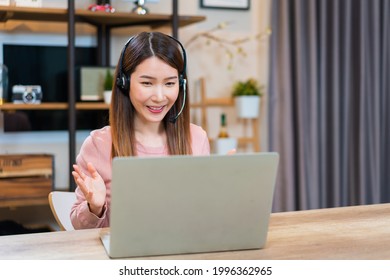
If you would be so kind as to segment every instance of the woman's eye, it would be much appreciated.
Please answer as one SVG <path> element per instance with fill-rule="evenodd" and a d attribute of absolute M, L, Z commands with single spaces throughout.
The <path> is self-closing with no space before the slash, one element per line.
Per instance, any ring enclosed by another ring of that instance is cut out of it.
<path fill-rule="evenodd" d="M 151 82 L 145 81 L 140 83 L 143 85 L 146 86 L 150 86 L 153 84 Z"/>
<path fill-rule="evenodd" d="M 168 82 L 167 81 L 166 86 L 171 87 L 173 87 L 175 84 L 175 82 Z"/>

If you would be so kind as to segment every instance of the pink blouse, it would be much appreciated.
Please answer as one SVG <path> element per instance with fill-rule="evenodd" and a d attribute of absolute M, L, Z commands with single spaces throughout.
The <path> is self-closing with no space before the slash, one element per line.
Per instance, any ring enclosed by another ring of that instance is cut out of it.
<path fill-rule="evenodd" d="M 107 189 L 106 196 L 106 202 L 104 206 L 102 217 L 99 217 L 89 211 L 89 207 L 81 190 L 77 186 L 76 191 L 77 202 L 73 205 L 71 212 L 71 220 L 75 229 L 96 228 L 109 226 L 109 219 L 111 195 L 112 161 L 111 156 L 111 146 L 112 144 L 110 126 L 107 126 L 100 129 L 92 131 L 84 142 L 76 159 L 77 164 L 85 174 L 89 174 L 86 167 L 88 162 L 92 162 L 104 181 Z M 192 149 L 193 155 L 210 155 L 210 148 L 208 138 L 206 133 L 201 127 L 191 124 L 190 126 L 192 145 Z M 138 143 L 137 148 L 138 156 L 167 156 L 167 147 L 146 147 Z"/>

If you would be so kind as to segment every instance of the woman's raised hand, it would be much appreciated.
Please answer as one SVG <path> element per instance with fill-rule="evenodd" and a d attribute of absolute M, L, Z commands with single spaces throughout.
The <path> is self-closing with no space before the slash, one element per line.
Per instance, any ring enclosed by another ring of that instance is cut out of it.
<path fill-rule="evenodd" d="M 95 168 L 92 163 L 88 163 L 87 167 L 89 174 L 84 174 L 77 165 L 73 165 L 74 170 L 72 174 L 76 183 L 80 189 L 83 193 L 88 203 L 91 212 L 100 217 L 102 213 L 105 202 L 106 194 L 106 187 L 104 182 L 102 178 Z"/>

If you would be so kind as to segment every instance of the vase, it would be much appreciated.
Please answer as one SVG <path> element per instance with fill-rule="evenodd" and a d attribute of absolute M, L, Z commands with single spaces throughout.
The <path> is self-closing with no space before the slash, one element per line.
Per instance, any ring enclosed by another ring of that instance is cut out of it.
<path fill-rule="evenodd" d="M 145 0 L 137 0 L 139 1 L 134 1 L 134 3 L 136 6 L 132 9 L 132 13 L 135 13 L 139 15 L 144 15 L 149 13 L 149 10 L 144 6 L 145 4 Z"/>

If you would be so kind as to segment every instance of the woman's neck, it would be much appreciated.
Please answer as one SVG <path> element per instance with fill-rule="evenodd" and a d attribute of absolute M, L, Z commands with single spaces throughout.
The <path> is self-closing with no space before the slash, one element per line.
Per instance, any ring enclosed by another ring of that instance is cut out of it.
<path fill-rule="evenodd" d="M 164 127 L 162 122 L 158 123 L 146 123 L 148 124 L 143 123 L 139 123 L 135 125 L 135 133 L 136 141 L 140 143 L 144 146 L 151 147 L 160 147 L 165 146 L 167 141 L 166 134 Z"/>

